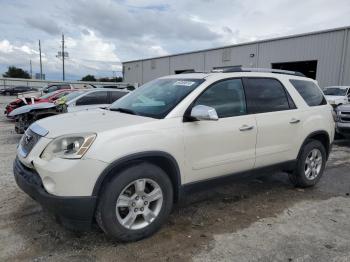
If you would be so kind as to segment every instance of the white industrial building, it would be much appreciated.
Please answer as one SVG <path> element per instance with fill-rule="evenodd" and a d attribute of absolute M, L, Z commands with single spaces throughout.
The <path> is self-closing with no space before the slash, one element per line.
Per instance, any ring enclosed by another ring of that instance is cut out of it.
<path fill-rule="evenodd" d="M 146 59 L 123 62 L 123 73 L 125 82 L 142 84 L 161 76 L 180 73 L 186 71 L 190 71 L 207 72 L 213 69 L 234 66 L 269 68 L 292 70 L 301 72 L 308 76 L 318 80 L 321 87 L 332 85 L 350 85 L 350 27 L 343 27 L 334 29 L 276 38 L 239 44 L 216 48 Z"/>

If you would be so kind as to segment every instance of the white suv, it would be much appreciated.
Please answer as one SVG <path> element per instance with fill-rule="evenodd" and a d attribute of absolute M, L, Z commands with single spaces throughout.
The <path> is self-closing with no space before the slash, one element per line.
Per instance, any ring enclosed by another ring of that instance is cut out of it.
<path fill-rule="evenodd" d="M 162 77 L 148 83 L 112 104 L 110 108 L 64 114 L 37 121 L 32 124 L 20 141 L 14 167 L 14 174 L 20 188 L 39 202 L 53 211 L 62 223 L 71 228 L 86 229 L 95 220 L 105 233 L 122 241 L 133 241 L 149 236 L 161 227 L 171 211 L 173 203 L 181 199 L 188 188 L 197 183 L 222 178 L 228 175 L 256 171 L 262 172 L 273 167 L 287 172 L 295 186 L 307 187 L 315 185 L 323 173 L 333 140 L 335 127 L 331 107 L 326 101 L 316 82 L 292 72 L 276 71 L 266 72 L 241 68 L 231 68 L 221 72 L 184 74 Z"/>

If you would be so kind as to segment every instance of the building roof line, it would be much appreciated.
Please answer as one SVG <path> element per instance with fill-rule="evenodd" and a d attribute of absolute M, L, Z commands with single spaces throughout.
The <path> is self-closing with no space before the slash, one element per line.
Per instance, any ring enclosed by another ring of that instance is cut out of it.
<path fill-rule="evenodd" d="M 334 28 L 315 31 L 310 32 L 284 36 L 267 39 L 258 40 L 229 45 L 219 47 L 204 49 L 185 52 L 155 57 L 153 57 L 142 59 L 131 60 L 122 62 L 122 64 L 145 61 L 150 60 L 162 58 L 168 58 L 182 55 L 198 53 L 223 49 L 241 46 L 257 44 L 262 43 L 275 41 L 301 37 L 306 36 L 315 35 L 319 34 L 332 32 L 350 29 L 350 25 L 346 26 Z"/>

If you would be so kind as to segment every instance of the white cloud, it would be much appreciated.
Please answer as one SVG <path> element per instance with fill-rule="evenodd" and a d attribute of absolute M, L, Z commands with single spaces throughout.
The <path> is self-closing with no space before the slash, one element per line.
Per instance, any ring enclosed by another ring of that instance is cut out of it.
<path fill-rule="evenodd" d="M 69 51 L 69 58 L 66 59 L 66 72 L 75 75 L 83 75 L 89 73 L 99 76 L 104 76 L 106 71 L 121 71 L 121 63 L 119 58 L 116 53 L 116 47 L 112 42 L 104 40 L 96 36 L 94 32 L 89 29 L 86 33 L 74 38 L 67 36 L 65 45 L 67 53 Z M 35 73 L 39 68 L 39 53 L 34 46 L 27 44 L 18 46 L 5 39 L 5 40 L 0 41 L 0 63 L 4 63 L 8 65 L 12 65 L 24 67 L 28 72 L 29 60 L 32 60 Z M 60 73 L 62 69 L 62 64 L 60 59 L 56 57 L 57 51 L 60 50 L 60 38 L 59 38 L 42 41 L 42 57 L 44 72 Z"/>
<path fill-rule="evenodd" d="M 41 38 L 45 73 L 59 75 L 61 68 L 61 61 L 55 56 L 60 48 L 61 31 L 65 32 L 67 50 L 70 56 L 66 64 L 67 72 L 78 78 L 88 73 L 96 75 L 112 75 L 111 71 L 118 71 L 121 67 L 120 61 L 158 56 L 260 39 L 350 25 L 350 9 L 349 0 L 311 0 L 303 1 L 281 0 L 192 0 L 173 0 L 169 1 L 159 0 L 75 0 L 48 1 L 34 0 L 12 0 L 1 3 L 2 13 L 0 20 L 0 68 L 15 65 L 28 68 L 30 58 L 36 72 L 38 68 L 38 52 L 37 41 Z"/>
<path fill-rule="evenodd" d="M 13 52 L 13 47 L 8 40 L 4 39 L 6 40 L 1 41 L 0 44 L 0 52 L 5 53 L 9 53 Z"/>

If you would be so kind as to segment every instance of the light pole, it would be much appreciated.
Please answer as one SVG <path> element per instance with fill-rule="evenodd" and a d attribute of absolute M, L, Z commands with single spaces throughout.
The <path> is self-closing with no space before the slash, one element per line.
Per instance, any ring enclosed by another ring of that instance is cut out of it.
<path fill-rule="evenodd" d="M 30 74 L 31 80 L 33 78 L 32 75 L 32 62 L 30 58 Z"/>
<path fill-rule="evenodd" d="M 64 34 L 62 34 L 62 43 L 61 50 L 63 51 L 59 51 L 57 55 L 55 56 L 58 58 L 62 58 L 62 78 L 64 82 L 65 80 L 65 58 L 68 58 L 68 52 L 65 52 L 65 46 L 64 42 L 65 42 L 64 38 Z"/>
<path fill-rule="evenodd" d="M 42 80 L 43 79 L 42 68 L 42 61 L 41 48 L 41 44 L 39 39 L 39 50 L 40 64 L 40 79 Z"/>
<path fill-rule="evenodd" d="M 65 61 L 64 45 L 64 34 L 62 34 L 62 65 L 63 79 L 64 82 L 65 78 L 65 63 L 64 59 Z"/>

